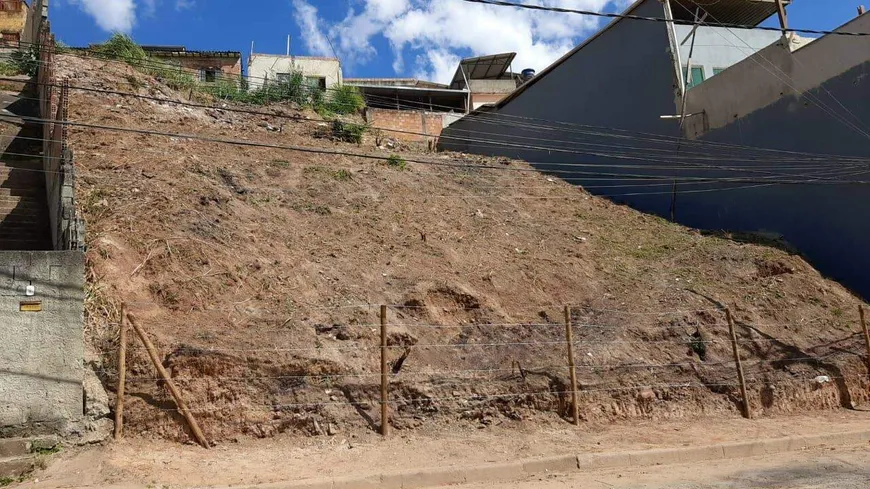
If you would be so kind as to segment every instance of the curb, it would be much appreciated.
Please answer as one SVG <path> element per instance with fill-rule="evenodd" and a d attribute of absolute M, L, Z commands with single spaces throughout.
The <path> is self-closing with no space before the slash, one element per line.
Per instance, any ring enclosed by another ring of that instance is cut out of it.
<path fill-rule="evenodd" d="M 470 483 L 515 481 L 529 476 L 550 473 L 567 473 L 575 471 L 649 466 L 743 458 L 799 451 L 814 448 L 858 445 L 870 442 L 870 430 L 863 431 L 791 437 L 694 447 L 625 452 L 555 456 L 476 466 L 422 469 L 379 474 L 362 477 L 346 477 L 242 486 L 237 486 L 231 489 L 418 489 Z"/>

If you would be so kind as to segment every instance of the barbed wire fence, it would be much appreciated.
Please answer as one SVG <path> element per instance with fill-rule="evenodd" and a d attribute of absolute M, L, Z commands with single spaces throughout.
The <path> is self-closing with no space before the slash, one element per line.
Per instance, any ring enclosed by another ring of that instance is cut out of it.
<path fill-rule="evenodd" d="M 579 308 L 564 306 L 564 321 L 532 323 L 421 324 L 398 320 L 396 313 L 410 306 L 361 304 L 355 307 L 377 310 L 378 323 L 356 325 L 374 330 L 377 334 L 351 346 L 306 346 L 259 348 L 223 348 L 177 344 L 171 348 L 174 355 L 277 355 L 282 353 L 315 357 L 329 352 L 337 355 L 367 353 L 380 362 L 377 368 L 349 371 L 337 368 L 318 373 L 304 372 L 260 376 L 253 370 L 231 375 L 170 375 L 141 320 L 122 303 L 119 319 L 111 325 L 119 329 L 116 408 L 116 438 L 122 437 L 126 384 L 155 383 L 169 391 L 175 405 L 153 406 L 156 410 L 181 414 L 196 441 L 206 448 L 210 445 L 196 418 L 232 409 L 263 409 L 274 412 L 294 412 L 315 411 L 330 407 L 352 407 L 372 430 L 389 437 L 391 424 L 403 418 L 416 420 L 439 411 L 439 406 L 460 405 L 464 415 L 478 416 L 471 407 L 496 403 L 511 409 L 523 406 L 552 411 L 577 426 L 582 425 L 582 396 L 609 395 L 630 395 L 647 410 L 662 395 L 667 402 L 668 392 L 700 390 L 727 397 L 748 420 L 755 417 L 752 398 L 755 393 L 770 397 L 775 389 L 821 389 L 826 383 L 836 386 L 842 407 L 855 407 L 849 384 L 865 385 L 864 373 L 848 373 L 833 361 L 846 352 L 861 358 L 843 344 L 854 348 L 859 339 L 866 349 L 865 359 L 870 374 L 870 335 L 862 306 L 858 310 L 862 330 L 825 345 L 832 347 L 826 354 L 796 347 L 792 339 L 750 334 L 759 328 L 734 320 L 730 308 L 660 313 L 621 313 L 630 314 L 721 313 L 725 320 L 705 325 L 712 333 L 661 339 L 591 339 L 581 333 L 604 330 L 609 326 L 584 322 Z M 324 399 L 229 406 L 216 401 L 187 404 L 181 386 L 205 380 L 240 385 L 261 382 L 281 384 L 293 392 L 307 387 L 344 385 L 323 392 L 337 394 Z M 698 358 L 691 361 L 620 361 L 617 355 L 594 357 L 591 353 L 620 345 L 640 345 L 687 348 Z M 418 342 L 415 337 L 401 334 L 408 328 L 433 330 L 473 328 L 529 332 L 546 331 L 545 339 L 523 334 L 507 335 L 501 340 L 476 341 L 460 335 L 448 342 Z M 460 352 L 444 361 L 454 368 L 439 369 L 412 367 L 406 362 L 412 352 L 432 351 L 437 355 Z M 158 375 L 127 377 L 129 351 L 146 352 Z M 542 365 L 524 364 L 508 355 L 492 353 L 502 349 L 529 353 L 528 357 L 560 356 L 564 359 Z M 419 388 L 409 396 L 400 392 L 418 384 L 453 389 L 449 394 L 427 394 Z M 707 349 L 717 346 L 731 352 L 730 360 L 705 358 Z M 471 362 L 494 359 L 501 365 L 464 368 L 456 358 L 465 358 Z M 493 379 L 515 382 L 494 390 L 478 388 L 481 382 Z M 627 386 L 619 376 L 628 372 L 645 372 L 653 380 L 630 378 Z M 682 370 L 696 373 L 699 381 L 678 381 Z M 717 372 L 705 379 L 698 369 L 716 367 Z M 140 342 L 133 345 L 127 338 L 128 327 L 134 331 Z M 578 380 L 602 373 L 603 381 L 582 382 Z M 772 370 L 790 374 L 787 378 L 771 379 Z M 288 421 L 277 418 L 265 423 L 283 425 Z M 751 331 L 738 335 L 738 325 Z M 546 380 L 538 383 L 528 381 L 534 376 Z M 378 406 L 379 418 L 368 412 Z M 854 394 L 863 400 L 865 394 Z"/>

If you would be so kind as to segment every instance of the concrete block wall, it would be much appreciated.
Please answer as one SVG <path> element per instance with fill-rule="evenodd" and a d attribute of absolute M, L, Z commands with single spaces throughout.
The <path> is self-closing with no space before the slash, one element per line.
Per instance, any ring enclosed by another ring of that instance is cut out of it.
<path fill-rule="evenodd" d="M 406 141 L 425 141 L 439 137 L 444 126 L 443 114 L 423 111 L 366 108 L 366 120 L 373 128 L 385 130 L 385 136 Z M 406 134 L 398 132 L 390 132 L 389 129 L 417 134 Z"/>
<path fill-rule="evenodd" d="M 25 436 L 37 434 L 64 433 L 69 426 L 81 420 L 83 413 L 83 353 L 84 275 L 84 255 L 81 251 L 41 252 L 16 251 L 0 253 L 0 340 L 0 351 L 0 436 Z M 22 301 L 40 301 L 42 312 L 21 312 Z M 36 289 L 33 296 L 26 296 L 26 288 L 31 285 Z"/>

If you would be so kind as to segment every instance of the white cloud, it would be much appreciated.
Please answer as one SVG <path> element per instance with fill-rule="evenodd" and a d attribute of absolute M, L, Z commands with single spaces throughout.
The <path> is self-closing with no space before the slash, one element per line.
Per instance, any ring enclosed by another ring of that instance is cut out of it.
<path fill-rule="evenodd" d="M 99 27 L 105 31 L 130 33 L 135 23 L 136 17 L 136 5 L 134 0 L 71 0 L 71 3 L 77 4 L 80 8 L 93 17 Z M 153 0 L 145 0 L 145 6 L 146 10 L 153 5 Z"/>
<path fill-rule="evenodd" d="M 325 50 L 316 48 L 327 31 L 334 42 L 339 55 L 347 66 L 364 63 L 379 55 L 372 41 L 382 35 L 390 44 L 394 60 L 391 67 L 400 76 L 408 67 L 417 76 L 440 82 L 449 81 L 461 56 L 517 52 L 513 67 L 517 71 L 523 68 L 543 69 L 599 27 L 599 17 L 536 11 L 463 2 L 459 0 L 357 0 L 358 8 L 352 8 L 343 19 L 326 30 L 309 0 L 292 0 L 298 12 L 305 12 L 297 18 L 310 49 L 321 54 Z M 600 11 L 610 4 L 618 8 L 626 6 L 631 0 L 520 0 L 526 3 L 586 10 Z"/>
<path fill-rule="evenodd" d="M 129 33 L 136 23 L 138 14 L 144 17 L 154 17 L 165 0 L 67 0 L 71 4 L 76 5 L 90 15 L 101 29 L 110 32 L 118 32 Z M 192 9 L 196 4 L 195 0 L 175 0 L 171 3 L 177 11 Z"/>
<path fill-rule="evenodd" d="M 331 55 L 331 50 L 328 38 L 321 28 L 321 22 L 319 18 L 317 9 L 304 0 L 293 0 L 293 5 L 296 15 L 296 20 L 301 30 L 304 42 L 308 49 L 312 54 L 324 56 Z"/>

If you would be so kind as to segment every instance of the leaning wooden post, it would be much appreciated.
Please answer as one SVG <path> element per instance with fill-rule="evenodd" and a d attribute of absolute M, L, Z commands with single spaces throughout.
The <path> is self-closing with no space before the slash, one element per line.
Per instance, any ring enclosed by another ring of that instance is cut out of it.
<path fill-rule="evenodd" d="M 726 315 L 729 327 L 734 358 L 737 370 L 741 393 L 742 398 L 743 416 L 748 419 L 751 419 L 751 413 L 742 363 L 739 353 L 737 337 L 735 331 L 733 318 L 730 309 L 726 309 Z"/>
<path fill-rule="evenodd" d="M 389 432 L 388 407 L 388 376 L 387 353 L 387 305 L 381 305 L 380 312 L 380 318 L 381 330 L 380 334 L 381 342 L 381 422 L 380 431 L 383 436 L 388 436 Z"/>
<path fill-rule="evenodd" d="M 119 332 L 118 378 L 115 412 L 115 422 L 114 437 L 116 440 L 121 438 L 123 434 L 123 415 L 125 395 L 126 361 L 126 353 L 127 343 L 126 330 L 124 322 L 125 309 L 125 305 L 123 302 L 120 307 Z"/>
<path fill-rule="evenodd" d="M 564 312 L 565 318 L 566 335 L 568 363 L 570 373 L 573 421 L 575 425 L 579 426 L 580 424 L 578 401 L 577 381 L 575 363 L 573 351 L 573 339 L 571 315 L 571 311 L 570 306 L 565 306 Z"/>
<path fill-rule="evenodd" d="M 870 330 L 868 330 L 867 322 L 866 322 L 864 310 L 862 305 L 859 305 L 859 311 L 865 342 L 867 352 L 867 356 L 868 374 L 870 374 Z"/>
<path fill-rule="evenodd" d="M 209 444 L 196 421 L 184 402 L 180 392 L 177 388 L 160 361 L 156 349 L 147 337 L 143 329 L 139 326 L 134 317 L 131 313 L 127 313 L 126 317 L 144 345 L 153 364 L 165 382 L 179 409 L 187 422 L 198 442 L 205 448 L 209 448 Z"/>

